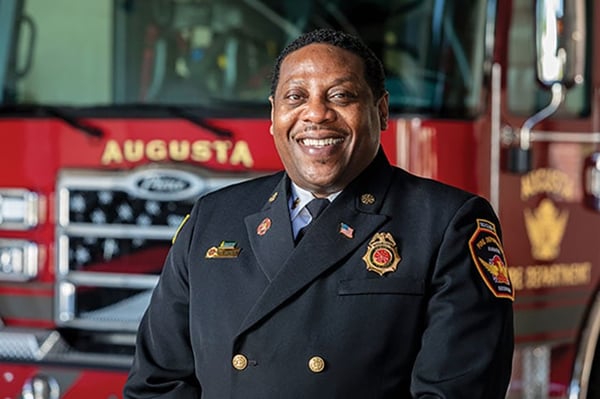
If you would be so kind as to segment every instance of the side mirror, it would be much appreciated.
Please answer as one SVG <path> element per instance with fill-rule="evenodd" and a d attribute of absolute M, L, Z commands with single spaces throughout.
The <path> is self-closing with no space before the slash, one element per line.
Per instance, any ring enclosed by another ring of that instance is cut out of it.
<path fill-rule="evenodd" d="M 507 169 L 513 173 L 524 174 L 533 168 L 531 151 L 532 133 L 534 126 L 555 113 L 563 102 L 566 89 L 576 84 L 580 84 L 584 82 L 586 25 L 585 18 L 585 0 L 536 0 L 536 39 L 537 61 L 537 78 L 540 83 L 552 91 L 552 97 L 549 104 L 525 121 L 519 132 L 518 146 L 514 145 L 509 148 L 507 158 Z"/>
<path fill-rule="evenodd" d="M 585 1 L 579 0 L 538 0 L 536 8 L 536 39 L 537 61 L 537 78 L 544 86 L 549 87 L 557 83 L 567 87 L 582 83 L 584 78 L 585 62 L 586 25 L 585 20 Z"/>

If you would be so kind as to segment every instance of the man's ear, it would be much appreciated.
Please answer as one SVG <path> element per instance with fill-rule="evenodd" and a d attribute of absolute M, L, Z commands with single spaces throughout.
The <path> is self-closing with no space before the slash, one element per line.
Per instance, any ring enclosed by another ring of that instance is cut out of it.
<path fill-rule="evenodd" d="M 378 101 L 378 110 L 380 123 L 380 127 L 381 131 L 386 130 L 388 126 L 389 110 L 389 93 L 386 91 Z"/>
<path fill-rule="evenodd" d="M 274 114 L 273 116 L 274 110 L 274 101 L 273 96 L 269 96 L 269 101 L 271 105 L 271 110 L 270 114 L 271 122 L 269 129 L 271 135 L 273 135 L 273 120 Z"/>

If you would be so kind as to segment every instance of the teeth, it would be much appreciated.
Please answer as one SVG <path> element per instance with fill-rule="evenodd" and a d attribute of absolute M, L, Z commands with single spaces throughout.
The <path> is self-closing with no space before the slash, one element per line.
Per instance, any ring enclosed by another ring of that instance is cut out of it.
<path fill-rule="evenodd" d="M 309 138 L 301 140 L 303 145 L 307 146 L 318 147 L 323 147 L 325 146 L 337 144 L 342 142 L 345 140 L 342 138 L 336 138 L 316 139 L 312 139 Z"/>

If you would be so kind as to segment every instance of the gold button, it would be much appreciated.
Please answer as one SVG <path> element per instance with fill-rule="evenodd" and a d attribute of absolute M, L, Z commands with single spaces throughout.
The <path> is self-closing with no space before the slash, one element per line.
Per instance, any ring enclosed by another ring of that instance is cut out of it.
<path fill-rule="evenodd" d="M 308 365 L 309 369 L 313 372 L 315 373 L 319 373 L 323 371 L 325 367 L 325 362 L 323 358 L 319 356 L 314 356 L 309 360 Z"/>
<path fill-rule="evenodd" d="M 243 370 L 247 367 L 248 363 L 248 359 L 243 355 L 242 354 L 238 354 L 233 357 L 232 362 L 233 367 L 238 370 Z"/>

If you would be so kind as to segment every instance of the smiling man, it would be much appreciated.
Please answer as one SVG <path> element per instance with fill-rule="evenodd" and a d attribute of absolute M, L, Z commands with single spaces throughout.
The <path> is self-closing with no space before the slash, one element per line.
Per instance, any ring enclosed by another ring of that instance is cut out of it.
<path fill-rule="evenodd" d="M 199 199 L 176 238 L 139 331 L 135 360 L 124 392 L 126 398 L 339 398 L 504 399 L 510 376 L 513 345 L 512 287 L 508 276 L 498 220 L 487 200 L 431 180 L 419 178 L 390 165 L 379 143 L 388 121 L 388 100 L 381 63 L 356 37 L 332 30 L 319 30 L 302 35 L 283 50 L 274 67 L 271 97 L 271 132 L 286 171 L 220 190 Z"/>
<path fill-rule="evenodd" d="M 385 129 L 388 115 L 388 96 L 384 89 L 382 75 L 377 80 L 376 91 L 372 90 L 366 79 L 365 64 L 362 58 L 347 50 L 327 44 L 316 43 L 302 47 L 288 54 L 280 64 L 279 75 L 270 99 L 272 106 L 272 131 L 278 152 L 285 166 L 287 174 L 294 183 L 318 196 L 325 196 L 343 189 L 371 163 L 379 148 L 381 130 Z"/>

